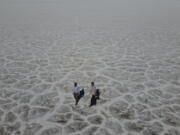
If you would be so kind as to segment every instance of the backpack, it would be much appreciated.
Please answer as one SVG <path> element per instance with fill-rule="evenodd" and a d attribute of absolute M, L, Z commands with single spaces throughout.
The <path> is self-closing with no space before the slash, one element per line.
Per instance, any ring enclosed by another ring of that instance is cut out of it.
<path fill-rule="evenodd" d="M 98 89 L 96 89 L 96 98 L 99 99 L 101 98 L 99 98 L 100 94 L 100 90 Z"/>
<path fill-rule="evenodd" d="M 86 94 L 85 93 L 83 88 L 80 92 L 80 97 L 82 97 Z"/>

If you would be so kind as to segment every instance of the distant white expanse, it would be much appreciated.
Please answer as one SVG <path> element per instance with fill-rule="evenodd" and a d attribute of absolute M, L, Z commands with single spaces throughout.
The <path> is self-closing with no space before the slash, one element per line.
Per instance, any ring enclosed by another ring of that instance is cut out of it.
<path fill-rule="evenodd" d="M 0 0 L 0 12 L 1 22 L 7 23 L 6 20 L 12 23 L 21 22 L 26 23 L 29 21 L 45 23 L 49 22 L 50 23 L 55 24 L 62 21 L 61 17 L 66 17 L 64 18 L 75 20 L 73 21 L 92 20 L 94 21 L 99 20 L 103 20 L 103 19 L 115 21 L 114 23 L 118 23 L 122 21 L 127 21 L 132 24 L 135 22 L 139 23 L 144 22 L 158 23 L 156 22 L 163 23 L 172 23 L 172 25 L 180 22 L 180 0 L 74 0 L 16 0 Z"/>

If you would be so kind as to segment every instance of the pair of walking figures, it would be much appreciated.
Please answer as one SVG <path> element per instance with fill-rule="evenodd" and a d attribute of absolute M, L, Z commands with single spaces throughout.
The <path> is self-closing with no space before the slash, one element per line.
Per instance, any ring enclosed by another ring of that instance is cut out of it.
<path fill-rule="evenodd" d="M 90 103 L 89 107 L 94 106 L 92 105 L 96 105 L 96 102 L 99 98 L 100 100 L 100 92 L 98 88 L 97 90 L 94 82 L 91 82 L 91 96 L 92 94 Z M 81 89 L 78 85 L 76 81 L 74 84 L 73 93 L 75 100 L 75 105 L 77 105 L 79 101 L 85 94 L 85 93 L 84 89 Z"/>

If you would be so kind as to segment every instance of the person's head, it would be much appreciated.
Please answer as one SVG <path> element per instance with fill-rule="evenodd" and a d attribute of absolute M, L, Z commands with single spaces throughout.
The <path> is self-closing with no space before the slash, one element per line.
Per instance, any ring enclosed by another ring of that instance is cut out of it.
<path fill-rule="evenodd" d="M 94 82 L 91 82 L 91 86 L 94 86 Z"/>
<path fill-rule="evenodd" d="M 77 85 L 77 82 L 74 82 L 74 87 L 78 86 Z"/>

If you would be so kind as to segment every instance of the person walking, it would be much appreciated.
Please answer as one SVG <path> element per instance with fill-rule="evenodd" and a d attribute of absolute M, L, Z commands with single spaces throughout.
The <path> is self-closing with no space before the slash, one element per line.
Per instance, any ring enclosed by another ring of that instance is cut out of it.
<path fill-rule="evenodd" d="M 83 97 L 85 93 L 83 88 L 82 90 L 78 85 L 76 81 L 74 84 L 73 93 L 73 95 L 75 99 L 75 105 L 78 105 L 79 100 Z"/>
<path fill-rule="evenodd" d="M 91 99 L 89 107 L 94 106 L 92 105 L 96 105 L 96 102 L 98 98 L 99 100 L 99 96 L 100 94 L 99 89 L 96 89 L 95 83 L 93 82 L 91 82 L 91 87 L 90 92 L 92 96 Z"/>
<path fill-rule="evenodd" d="M 77 105 L 79 101 L 80 97 L 80 92 L 81 90 L 77 83 L 78 82 L 74 82 L 73 95 L 75 99 L 75 105 Z"/>

